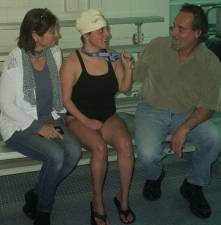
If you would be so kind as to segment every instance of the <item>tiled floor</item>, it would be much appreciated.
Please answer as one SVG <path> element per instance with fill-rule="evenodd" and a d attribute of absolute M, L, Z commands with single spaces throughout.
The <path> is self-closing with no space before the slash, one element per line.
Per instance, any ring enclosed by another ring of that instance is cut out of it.
<path fill-rule="evenodd" d="M 130 198 L 131 207 L 135 212 L 137 216 L 137 222 L 133 225 L 221 225 L 221 166 L 217 164 L 214 168 L 214 175 L 211 185 L 205 189 L 205 194 L 211 204 L 213 210 L 213 214 L 211 218 L 205 220 L 199 219 L 192 215 L 189 210 L 187 202 L 181 196 L 179 192 L 179 187 L 183 180 L 189 162 L 185 160 L 177 160 L 172 154 L 164 160 L 166 172 L 166 176 L 162 184 L 162 198 L 155 202 L 148 202 L 143 199 L 141 192 L 144 180 L 144 172 L 137 161 L 131 189 Z M 64 181 L 59 188 L 57 193 L 57 197 L 52 216 L 52 225 L 89 225 L 89 204 L 91 196 L 91 189 L 89 165 L 77 167 L 73 174 Z M 23 197 L 24 192 L 33 186 L 37 177 L 37 172 L 21 174 L 0 177 L 0 225 L 31 225 L 32 221 L 26 218 L 22 212 L 21 209 L 24 202 Z M 116 166 L 116 161 L 109 164 L 109 169 L 105 186 L 104 194 L 106 209 L 112 225 L 120 225 L 116 210 L 113 203 L 113 198 L 118 190 L 118 176 Z"/>

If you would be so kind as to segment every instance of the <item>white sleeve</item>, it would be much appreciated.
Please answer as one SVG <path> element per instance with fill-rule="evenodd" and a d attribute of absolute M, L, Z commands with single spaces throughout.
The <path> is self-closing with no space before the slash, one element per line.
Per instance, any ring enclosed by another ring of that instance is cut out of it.
<path fill-rule="evenodd" d="M 18 87 L 19 78 L 18 73 L 19 72 L 18 68 L 14 67 L 12 68 L 5 68 L 1 76 L 0 83 L 0 108 L 1 112 L 5 114 L 10 120 L 14 121 L 18 124 L 20 124 L 23 129 L 27 128 L 32 122 L 35 119 L 27 113 L 23 108 L 19 106 L 16 100 L 16 96 L 18 93 L 19 88 Z M 20 95 L 23 93 L 19 93 Z"/>

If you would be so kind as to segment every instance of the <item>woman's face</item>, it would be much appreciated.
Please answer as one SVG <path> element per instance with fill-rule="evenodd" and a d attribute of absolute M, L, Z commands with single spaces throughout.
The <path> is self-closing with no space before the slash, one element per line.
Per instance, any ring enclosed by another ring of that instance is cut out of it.
<path fill-rule="evenodd" d="M 33 37 L 36 43 L 35 51 L 36 50 L 41 50 L 45 48 L 50 48 L 54 46 L 57 42 L 60 37 L 59 31 L 58 30 L 56 26 L 52 26 L 54 27 L 50 27 L 42 36 L 40 36 L 34 32 L 33 33 Z"/>
<path fill-rule="evenodd" d="M 110 36 L 111 38 L 110 32 L 107 26 L 94 31 L 89 33 L 87 38 L 88 42 L 89 45 L 96 50 L 105 49 L 108 47 Z"/>

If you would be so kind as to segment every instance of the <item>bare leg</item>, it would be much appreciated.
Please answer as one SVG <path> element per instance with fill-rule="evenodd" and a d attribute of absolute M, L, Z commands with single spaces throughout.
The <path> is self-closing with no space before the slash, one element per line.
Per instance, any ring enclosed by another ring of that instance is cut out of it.
<path fill-rule="evenodd" d="M 106 172 L 107 164 L 107 150 L 106 145 L 105 145 L 98 147 L 92 148 L 90 149 L 92 154 L 90 164 L 91 168 L 91 172 L 93 188 L 93 204 L 95 211 L 99 213 L 100 214 L 104 214 L 103 197 L 102 195 L 104 182 Z"/>
<path fill-rule="evenodd" d="M 105 214 L 105 211 L 103 201 L 103 193 L 102 195 L 103 189 L 104 179 L 105 177 L 107 165 L 107 146 L 102 137 L 99 131 L 92 130 L 86 127 L 81 123 L 77 120 L 73 119 L 72 120 L 68 120 L 68 124 L 69 128 L 78 140 L 82 146 L 83 146 L 88 150 L 91 152 L 91 158 L 90 163 L 91 173 L 93 188 L 92 204 L 95 212 L 99 214 Z M 107 225 L 110 223 L 106 222 L 106 223 L 100 219 L 95 218 L 97 225 Z"/>
<path fill-rule="evenodd" d="M 117 193 L 117 198 L 120 202 L 122 211 L 123 210 L 127 210 L 129 207 L 129 188 L 130 186 L 133 169 L 134 163 L 134 157 L 133 152 L 132 141 L 130 135 L 126 126 L 122 120 L 117 116 L 115 115 L 106 121 L 103 129 L 102 130 L 102 134 L 106 142 L 111 145 L 116 149 L 118 158 L 118 163 L 120 179 L 120 190 L 118 194 Z M 128 222 L 133 220 L 133 215 L 129 214 L 127 218 L 123 217 L 123 215 L 121 216 L 124 221 Z"/>

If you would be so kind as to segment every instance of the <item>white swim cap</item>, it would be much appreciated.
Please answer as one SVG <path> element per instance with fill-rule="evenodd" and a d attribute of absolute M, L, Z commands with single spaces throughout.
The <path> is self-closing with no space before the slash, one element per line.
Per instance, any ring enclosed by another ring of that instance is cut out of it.
<path fill-rule="evenodd" d="M 76 19 L 76 28 L 82 35 L 86 33 L 94 31 L 106 26 L 107 26 L 107 22 L 103 15 L 99 10 L 93 9 L 89 9 L 89 10 L 82 12 L 80 16 Z"/>

